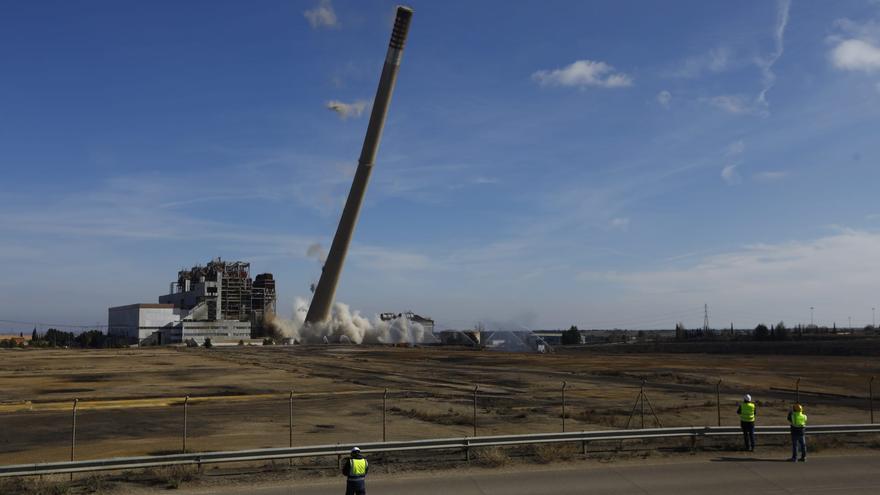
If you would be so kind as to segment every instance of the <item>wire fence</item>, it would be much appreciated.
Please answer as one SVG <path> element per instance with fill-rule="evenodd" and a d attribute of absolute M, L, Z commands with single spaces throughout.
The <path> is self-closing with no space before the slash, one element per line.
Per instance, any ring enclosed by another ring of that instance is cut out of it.
<path fill-rule="evenodd" d="M 478 385 L 465 392 L 438 392 L 379 389 L 340 393 L 304 393 L 290 392 L 246 396 L 182 397 L 0 404 L 0 464 L 11 464 L 189 452 L 413 440 L 450 437 L 584 431 L 607 429 L 694 426 L 738 426 L 736 406 L 741 397 L 737 386 L 727 387 L 723 380 L 710 387 L 641 381 L 631 387 L 609 389 L 580 387 L 560 382 L 537 393 L 514 395 Z M 865 394 L 840 393 L 821 383 L 792 382 L 790 387 L 776 387 L 755 394 L 759 425 L 784 425 L 792 403 L 804 403 L 812 424 L 874 423 L 873 377 L 865 377 Z"/>

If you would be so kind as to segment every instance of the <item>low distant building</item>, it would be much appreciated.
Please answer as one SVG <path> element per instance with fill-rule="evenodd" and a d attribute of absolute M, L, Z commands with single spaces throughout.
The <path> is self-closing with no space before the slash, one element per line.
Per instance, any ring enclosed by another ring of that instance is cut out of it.
<path fill-rule="evenodd" d="M 181 343 L 192 342 L 202 346 L 208 338 L 213 344 L 233 344 L 242 341 L 247 343 L 251 342 L 251 327 L 249 322 L 241 322 L 234 320 L 201 321 L 185 320 L 173 326 L 160 330 L 156 337 L 158 345 L 174 343 Z"/>
<path fill-rule="evenodd" d="M 108 335 L 119 338 L 124 342 L 132 344 L 137 344 L 159 331 L 170 327 L 179 322 L 186 312 L 176 307 L 172 304 L 160 304 L 141 303 L 108 308 Z"/>
<path fill-rule="evenodd" d="M 18 334 L 7 334 L 9 335 L 0 334 L 0 341 L 10 341 L 15 346 L 21 346 L 27 344 L 31 339 L 31 334 L 25 335 L 22 331 Z"/>

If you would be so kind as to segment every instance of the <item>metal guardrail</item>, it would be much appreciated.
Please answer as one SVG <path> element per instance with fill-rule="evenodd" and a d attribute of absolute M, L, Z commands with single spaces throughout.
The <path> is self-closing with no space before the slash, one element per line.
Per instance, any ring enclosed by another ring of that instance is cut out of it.
<path fill-rule="evenodd" d="M 198 465 L 216 463 L 259 461 L 300 457 L 316 457 L 348 454 L 350 448 L 339 444 L 327 445 L 220 452 L 207 452 L 60 462 L 0 466 L 0 477 L 46 475 L 80 472 L 132 469 L 178 465 Z M 701 437 L 741 435 L 740 427 L 680 427 L 627 430 L 609 430 L 498 436 L 485 436 L 358 444 L 365 453 L 451 449 L 468 449 L 474 447 L 483 447 L 570 442 L 580 442 L 685 437 L 696 439 Z M 831 425 L 809 426 L 808 435 L 834 434 L 880 433 L 880 424 L 856 424 L 852 425 Z M 789 435 L 789 426 L 758 426 L 756 432 L 762 435 Z"/>

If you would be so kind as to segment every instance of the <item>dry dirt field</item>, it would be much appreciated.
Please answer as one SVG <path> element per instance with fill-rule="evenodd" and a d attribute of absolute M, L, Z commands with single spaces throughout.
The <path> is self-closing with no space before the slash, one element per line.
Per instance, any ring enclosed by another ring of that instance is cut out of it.
<path fill-rule="evenodd" d="M 671 354 L 606 354 L 583 351 L 568 351 L 545 355 L 507 353 L 449 348 L 399 348 L 375 346 L 299 346 L 291 347 L 240 347 L 205 349 L 150 348 L 115 350 L 0 350 L 0 464 L 64 460 L 70 457 L 71 410 L 73 398 L 78 398 L 76 458 L 81 459 L 181 451 L 184 396 L 189 395 L 187 450 L 223 450 L 287 446 L 289 441 L 289 392 L 293 388 L 293 443 L 299 445 L 380 441 L 382 437 L 382 395 L 387 387 L 386 433 L 389 440 L 472 435 L 473 386 L 478 385 L 477 429 L 479 435 L 561 431 L 561 384 L 566 380 L 566 429 L 570 431 L 623 427 L 634 407 L 642 378 L 646 379 L 645 392 L 663 426 L 713 425 L 717 422 L 715 386 L 720 379 L 722 425 L 737 425 L 736 403 L 746 390 L 758 400 L 760 424 L 785 424 L 786 410 L 794 399 L 795 380 L 800 377 L 801 402 L 805 404 L 812 424 L 868 422 L 867 377 L 880 374 L 880 360 L 874 357 Z M 645 419 L 646 428 L 657 425 L 650 414 Z M 631 426 L 641 426 L 638 411 Z"/>

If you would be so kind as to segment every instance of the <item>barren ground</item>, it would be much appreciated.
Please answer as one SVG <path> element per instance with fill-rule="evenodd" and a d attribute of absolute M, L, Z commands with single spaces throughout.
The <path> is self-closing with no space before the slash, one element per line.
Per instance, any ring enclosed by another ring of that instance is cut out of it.
<path fill-rule="evenodd" d="M 389 440 L 472 435 L 472 387 L 479 385 L 477 426 L 479 435 L 561 431 L 561 383 L 567 381 L 566 430 L 623 427 L 634 407 L 642 377 L 646 379 L 646 393 L 663 426 L 716 425 L 715 383 L 720 379 L 722 425 L 739 424 L 734 410 L 742 393 L 749 391 L 759 403 L 759 421 L 764 424 L 785 424 L 786 410 L 794 399 L 795 378 L 800 377 L 801 399 L 813 424 L 868 422 L 867 377 L 880 374 L 880 360 L 869 357 L 671 354 L 601 354 L 575 351 L 547 355 L 506 353 L 448 348 L 398 348 L 374 346 L 300 346 L 197 349 L 150 348 L 115 350 L 0 350 L 0 465 L 69 459 L 70 453 L 71 408 L 73 399 L 78 398 L 76 458 L 80 459 L 180 451 L 182 446 L 183 400 L 189 394 L 187 450 L 221 450 L 288 446 L 289 392 L 294 389 L 294 445 L 380 441 L 382 437 L 382 394 L 388 388 L 386 433 Z M 645 427 L 657 425 L 650 414 L 645 415 Z M 632 425 L 640 426 L 641 418 L 637 409 Z"/>

